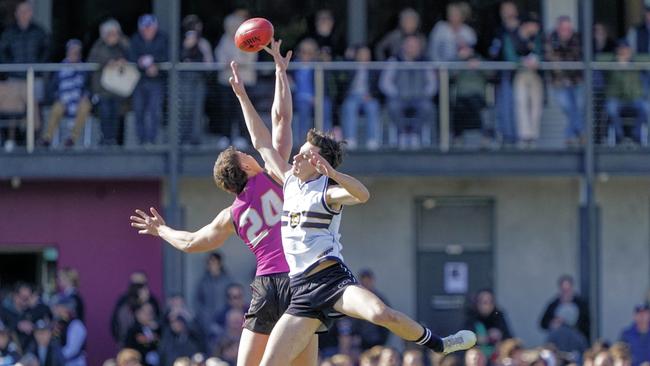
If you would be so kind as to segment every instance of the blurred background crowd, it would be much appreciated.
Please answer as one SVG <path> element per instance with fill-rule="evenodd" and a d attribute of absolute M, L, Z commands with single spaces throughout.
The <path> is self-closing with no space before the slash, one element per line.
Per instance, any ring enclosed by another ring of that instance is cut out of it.
<path fill-rule="evenodd" d="M 474 330 L 478 337 L 477 347 L 463 354 L 439 355 L 422 348 L 389 341 L 389 330 L 367 322 L 347 317 L 337 320 L 329 332 L 319 335 L 320 365 L 339 366 L 549 366 L 572 365 L 601 366 L 648 366 L 650 362 L 650 302 L 640 303 L 630 310 L 630 323 L 622 325 L 619 339 L 590 341 L 589 309 L 585 300 L 577 293 L 572 276 L 561 276 L 557 281 L 558 293 L 551 296 L 540 314 L 531 314 L 530 321 L 539 323 L 539 327 L 547 332 L 545 344 L 531 348 L 518 339 L 509 327 L 507 304 L 499 305 L 491 289 L 483 289 L 472 295 L 465 313 L 463 328 Z M 112 314 L 105 319 L 118 348 L 115 359 L 107 360 L 104 365 L 178 366 L 183 365 L 235 365 L 243 321 L 251 294 L 248 289 L 230 278 L 221 254 L 214 252 L 207 257 L 204 275 L 195 286 L 193 300 L 174 293 L 161 301 L 149 290 L 147 275 L 141 271 L 132 273 L 125 291 L 115 302 Z M 55 291 L 47 292 L 28 283 L 17 283 L 12 291 L 5 294 L 0 309 L 0 365 L 5 366 L 17 364 L 51 366 L 86 365 L 85 351 L 84 300 L 78 289 L 80 277 L 74 268 L 62 268 L 57 273 Z M 364 269 L 358 273 L 359 283 L 389 303 L 388 297 L 381 293 L 372 269 Z"/>

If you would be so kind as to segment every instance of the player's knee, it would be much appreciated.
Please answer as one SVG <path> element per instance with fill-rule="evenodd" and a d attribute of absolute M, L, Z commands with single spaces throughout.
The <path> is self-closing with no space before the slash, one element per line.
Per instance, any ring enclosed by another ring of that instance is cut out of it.
<path fill-rule="evenodd" d="M 372 312 L 369 321 L 375 324 L 380 325 L 387 325 L 396 322 L 397 318 L 396 312 L 392 309 L 382 303 L 377 303 L 372 306 Z"/>

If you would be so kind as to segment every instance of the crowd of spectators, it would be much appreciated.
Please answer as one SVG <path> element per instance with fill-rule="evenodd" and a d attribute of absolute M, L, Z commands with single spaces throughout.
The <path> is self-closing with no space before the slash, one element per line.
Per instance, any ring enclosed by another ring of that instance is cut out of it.
<path fill-rule="evenodd" d="M 558 279 L 558 292 L 541 311 L 538 327 L 547 333 L 544 343 L 537 348 L 526 348 L 511 330 L 505 308 L 497 304 L 495 294 L 489 289 L 479 290 L 468 299 L 464 323 L 457 326 L 476 332 L 478 341 L 476 347 L 463 354 L 440 355 L 423 348 L 402 348 L 391 341 L 387 329 L 346 316 L 336 321 L 329 332 L 319 335 L 319 366 L 561 366 L 568 365 L 605 366 L 650 366 L 650 302 L 635 305 L 631 324 L 622 326 L 620 337 L 612 344 L 602 340 L 589 345 L 589 309 L 586 302 L 574 289 L 573 278 L 564 275 Z M 103 365 L 132 366 L 178 366 L 182 365 L 231 366 L 236 365 L 239 342 L 250 295 L 243 286 L 233 281 L 225 268 L 221 255 L 215 252 L 207 256 L 204 276 L 198 282 L 193 290 L 193 303 L 189 304 L 182 294 L 170 294 L 161 306 L 149 289 L 147 275 L 142 272 L 132 272 L 125 293 L 117 297 L 110 321 L 110 330 L 117 346 L 114 358 L 107 360 Z M 79 290 L 79 274 L 73 268 L 63 268 L 57 272 L 55 292 L 48 294 L 29 284 L 17 283 L 0 304 L 0 366 L 19 364 L 25 366 L 87 366 L 85 345 L 88 334 L 84 321 L 84 302 Z M 358 273 L 359 283 L 388 303 L 388 299 L 379 291 L 374 273 L 368 268 Z"/>
<path fill-rule="evenodd" d="M 451 2 L 430 31 L 422 28 L 420 15 L 414 8 L 405 8 L 399 13 L 397 26 L 374 43 L 374 50 L 367 44 L 345 45 L 333 12 L 327 9 L 318 10 L 308 31 L 297 38 L 295 62 L 358 61 L 350 70 L 334 70 L 325 72 L 322 108 L 316 109 L 316 84 L 314 68 L 296 68 L 291 72 L 296 112 L 295 136 L 298 140 L 314 123 L 314 110 L 322 110 L 323 128 L 348 141 L 351 149 L 362 147 L 373 150 L 390 143 L 406 150 L 436 144 L 438 84 L 436 69 L 430 68 L 401 68 L 398 63 L 416 61 L 465 62 L 466 70 L 451 73 L 450 118 L 452 143 L 463 146 L 467 130 L 479 130 L 484 143 L 529 148 L 537 146 L 542 128 L 545 96 L 549 95 L 565 117 L 565 141 L 568 146 L 578 146 L 585 143 L 585 108 L 583 71 L 557 68 L 541 72 L 540 61 L 582 61 L 582 39 L 575 26 L 576 20 L 566 16 L 558 17 L 552 29 L 544 29 L 537 13 L 520 14 L 515 1 L 503 0 L 499 9 L 500 23 L 496 29 L 478 36 L 472 25 L 477 19 L 467 1 Z M 142 146 L 165 142 L 159 131 L 165 122 L 166 74 L 158 65 L 170 59 L 168 39 L 154 15 L 144 14 L 138 19 L 137 32 L 130 37 L 124 36 L 117 20 L 108 18 L 99 25 L 100 38 L 91 47 L 86 61 L 100 64 L 100 69 L 90 75 L 72 68 L 65 68 L 48 76 L 37 74 L 37 89 L 42 91 L 34 104 L 39 146 L 51 146 L 64 118 L 73 128 L 59 140 L 61 145 L 71 147 L 77 145 L 89 115 L 96 115 L 101 124 L 101 145 L 124 144 L 125 116 L 132 109 L 137 140 Z M 208 128 L 217 137 L 213 140 L 221 149 L 231 144 L 244 149 L 249 143 L 241 114 L 228 85 L 229 69 L 215 72 L 183 71 L 179 81 L 179 137 L 182 144 L 204 143 Z M 596 127 L 610 131 L 615 142 L 643 143 L 647 138 L 648 98 L 650 79 L 648 72 L 628 70 L 613 72 L 595 71 L 594 78 L 595 112 Z M 183 18 L 179 62 L 227 63 L 237 60 L 244 83 L 251 87 L 261 82 L 259 73 L 252 65 L 260 55 L 239 51 L 233 41 L 234 31 L 250 14 L 239 8 L 224 18 L 224 32 L 213 48 L 203 34 L 203 24 L 199 16 L 192 14 Z M 33 21 L 32 4 L 24 0 L 15 7 L 15 22 L 4 31 L 0 39 L 0 63 L 38 63 L 50 61 L 50 39 L 46 31 Z M 631 29 L 625 38 L 615 41 L 603 23 L 594 24 L 594 59 L 604 61 L 617 61 L 622 65 L 638 60 L 648 60 L 650 7 L 646 7 L 644 23 Z M 7 150 L 12 150 L 18 137 L 17 127 L 24 118 L 26 101 L 25 72 L 10 72 L 0 84 L 0 91 L 6 96 L 0 103 L 0 115 L 13 117 L 12 123 L 3 125 L 2 139 Z M 66 42 L 66 56 L 62 64 L 84 63 L 81 41 L 72 39 Z M 507 61 L 518 65 L 514 70 L 489 71 L 478 68 L 482 60 Z M 380 70 L 367 66 L 373 60 L 394 62 Z M 40 128 L 43 109 L 48 109 L 47 125 Z"/>

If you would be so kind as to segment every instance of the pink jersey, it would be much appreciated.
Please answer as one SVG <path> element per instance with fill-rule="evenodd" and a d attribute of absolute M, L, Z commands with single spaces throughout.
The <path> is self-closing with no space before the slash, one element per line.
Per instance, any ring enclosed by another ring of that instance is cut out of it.
<path fill-rule="evenodd" d="M 288 272 L 289 268 L 283 252 L 281 230 L 281 222 L 283 203 L 283 187 L 265 173 L 259 173 L 253 177 L 249 178 L 245 188 L 236 198 L 231 207 L 233 221 L 237 234 L 247 245 L 256 257 L 257 263 L 256 275 L 265 275 Z"/>

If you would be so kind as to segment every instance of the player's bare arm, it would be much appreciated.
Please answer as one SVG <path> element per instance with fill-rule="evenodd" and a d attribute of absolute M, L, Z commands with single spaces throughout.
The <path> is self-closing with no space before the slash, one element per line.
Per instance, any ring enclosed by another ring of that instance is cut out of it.
<path fill-rule="evenodd" d="M 291 153 L 292 145 L 292 134 L 291 125 L 293 112 L 292 97 L 290 86 L 286 72 L 292 55 L 292 51 L 288 51 L 285 57 L 281 55 L 281 40 L 273 40 L 271 44 L 271 48 L 264 46 L 265 51 L 273 57 L 276 67 L 275 93 L 272 108 L 272 132 L 273 146 L 284 160 L 288 161 Z"/>
<path fill-rule="evenodd" d="M 340 185 L 336 186 L 331 186 L 327 189 L 326 196 L 326 203 L 331 206 L 336 207 L 347 205 L 354 205 L 367 202 L 370 196 L 368 189 L 359 181 L 355 178 L 349 175 L 340 172 L 334 169 L 325 158 L 313 151 L 310 151 L 308 158 L 311 165 L 314 166 L 318 173 L 325 175 L 336 181 Z"/>
<path fill-rule="evenodd" d="M 137 215 L 131 216 L 131 226 L 139 230 L 138 234 L 147 234 L 160 237 L 176 248 L 184 252 L 190 253 L 205 252 L 219 248 L 234 232 L 234 227 L 232 223 L 231 211 L 229 207 L 221 211 L 211 223 L 194 232 L 183 231 L 174 229 L 166 225 L 165 221 L 155 208 L 151 207 L 150 214 L 138 209 L 135 210 Z"/>
<path fill-rule="evenodd" d="M 243 82 L 240 80 L 236 63 L 233 60 L 231 67 L 233 75 L 229 80 L 234 92 L 238 98 L 243 112 L 244 117 L 254 148 L 259 152 L 263 159 L 268 170 L 276 176 L 284 180 L 291 172 L 291 166 L 278 152 L 273 146 L 272 137 L 270 132 L 255 109 L 246 92 Z"/>

